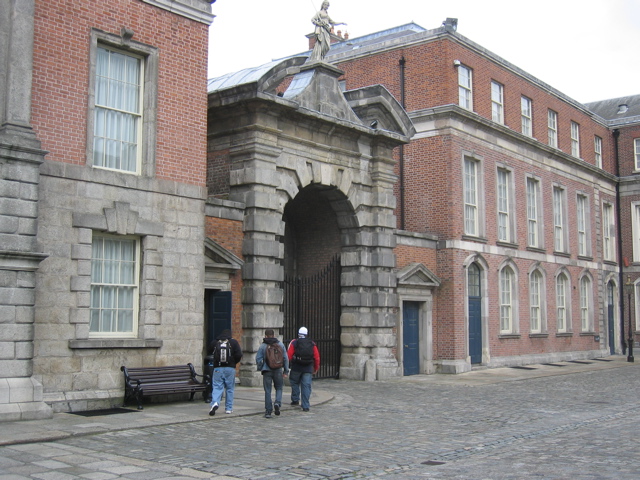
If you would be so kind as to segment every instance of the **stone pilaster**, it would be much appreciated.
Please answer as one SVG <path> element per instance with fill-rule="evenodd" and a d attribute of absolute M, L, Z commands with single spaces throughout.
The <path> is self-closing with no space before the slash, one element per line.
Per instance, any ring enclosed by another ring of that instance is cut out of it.
<path fill-rule="evenodd" d="M 279 185 L 276 169 L 276 160 L 281 150 L 275 146 L 276 140 L 275 135 L 266 128 L 259 127 L 243 134 L 237 139 L 230 153 L 233 164 L 231 178 L 231 200 L 245 203 L 243 253 L 245 262 L 242 268 L 243 287 L 242 292 L 243 310 L 242 314 L 244 360 L 240 372 L 240 380 L 243 385 L 252 386 L 260 386 L 262 381 L 260 374 L 255 369 L 255 356 L 264 335 L 264 329 L 269 328 L 280 329 L 283 325 L 283 315 L 280 308 L 283 300 L 283 292 L 281 285 L 283 278 L 283 269 L 280 262 L 283 257 L 283 247 L 279 240 L 284 233 L 284 225 L 282 219 L 282 208 L 279 204 L 275 189 Z M 267 126 L 271 120 L 267 114 L 262 119 Z"/>
<path fill-rule="evenodd" d="M 0 77 L 0 297 L 3 301 L 0 305 L 0 414 L 0 421 L 49 418 L 53 410 L 43 402 L 43 387 L 33 376 L 35 297 L 35 271 L 46 256 L 38 251 L 36 236 L 38 225 L 39 168 L 45 155 L 31 127 L 31 89 L 33 64 L 34 0 L 0 0 L 0 65 L 4 65 Z"/>

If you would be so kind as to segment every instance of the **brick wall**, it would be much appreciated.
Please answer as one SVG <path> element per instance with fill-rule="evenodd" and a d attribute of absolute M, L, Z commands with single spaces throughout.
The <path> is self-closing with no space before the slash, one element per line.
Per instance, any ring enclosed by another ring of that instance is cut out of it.
<path fill-rule="evenodd" d="M 242 259 L 242 245 L 243 237 L 242 222 L 220 218 L 210 217 L 205 217 L 205 235 L 238 257 Z M 232 297 L 232 332 L 235 338 L 240 338 L 242 335 L 242 303 L 241 298 L 242 284 L 242 278 L 240 270 L 230 274 Z"/>
<path fill-rule="evenodd" d="M 107 2 L 85 2 L 62 0 L 36 2 L 34 59 L 33 102 L 32 124 L 50 160 L 82 165 L 86 164 L 87 115 L 88 107 L 90 35 L 91 27 L 119 36 L 122 26 L 135 32 L 133 40 L 159 49 L 159 60 L 156 161 L 156 177 L 197 185 L 204 185 L 206 168 L 204 154 L 206 147 L 206 87 L 207 25 L 187 19 L 138 1 L 118 0 Z M 47 98 L 47 102 L 38 102 L 42 98 Z"/>

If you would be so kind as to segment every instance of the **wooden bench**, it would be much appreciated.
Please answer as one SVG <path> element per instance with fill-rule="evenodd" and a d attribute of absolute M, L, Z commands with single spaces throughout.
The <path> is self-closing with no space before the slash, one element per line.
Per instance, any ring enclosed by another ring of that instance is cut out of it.
<path fill-rule="evenodd" d="M 126 408 L 128 400 L 134 398 L 137 402 L 139 411 L 143 409 L 142 404 L 143 396 L 167 394 L 190 393 L 190 402 L 194 397 L 195 393 L 200 392 L 204 393 L 211 387 L 211 380 L 208 375 L 200 375 L 196 373 L 193 364 L 153 367 L 129 368 L 123 365 L 120 370 L 124 372 L 125 388 L 124 404 Z M 201 381 L 196 377 L 202 377 Z"/>

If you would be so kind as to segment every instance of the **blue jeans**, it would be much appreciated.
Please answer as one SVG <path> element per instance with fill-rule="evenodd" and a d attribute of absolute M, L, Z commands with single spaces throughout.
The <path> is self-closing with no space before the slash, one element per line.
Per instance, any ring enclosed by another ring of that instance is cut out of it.
<path fill-rule="evenodd" d="M 273 404 L 271 396 L 272 392 L 272 383 L 275 388 L 275 404 L 282 406 L 283 382 L 283 369 L 277 369 L 275 370 L 267 370 L 262 372 L 263 376 L 263 384 L 265 395 L 265 408 L 266 412 L 271 413 L 273 409 Z"/>
<path fill-rule="evenodd" d="M 291 400 L 295 402 L 300 401 L 302 409 L 306 409 L 310 408 L 310 398 L 312 390 L 312 373 L 305 373 L 291 370 L 289 377 L 292 391 L 291 394 Z"/>
<path fill-rule="evenodd" d="M 226 388 L 225 403 L 225 410 L 232 410 L 233 406 L 235 382 L 235 375 L 236 371 L 234 367 L 215 367 L 213 374 L 213 386 L 211 406 L 215 403 L 219 405 L 224 391 Z"/>

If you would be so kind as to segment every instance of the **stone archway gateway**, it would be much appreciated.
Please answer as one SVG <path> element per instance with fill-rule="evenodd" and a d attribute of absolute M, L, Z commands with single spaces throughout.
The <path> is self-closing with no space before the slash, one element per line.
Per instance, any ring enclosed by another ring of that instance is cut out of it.
<path fill-rule="evenodd" d="M 275 328 L 282 334 L 283 322 L 282 303 L 285 266 L 290 260 L 285 252 L 285 207 L 309 186 L 328 202 L 339 233 L 337 248 L 341 260 L 340 377 L 354 379 L 379 379 L 402 374 L 394 353 L 396 347 L 397 299 L 394 248 L 395 244 L 394 147 L 407 143 L 415 131 L 406 113 L 386 89 L 376 86 L 341 93 L 338 82 L 343 71 L 323 62 L 302 65 L 306 57 L 294 57 L 214 80 L 209 84 L 209 167 L 218 171 L 229 171 L 228 199 L 244 206 L 243 228 L 242 307 L 243 345 L 247 354 L 239 376 L 244 385 L 259 385 L 260 378 L 251 360 L 261 341 L 265 328 Z"/>

